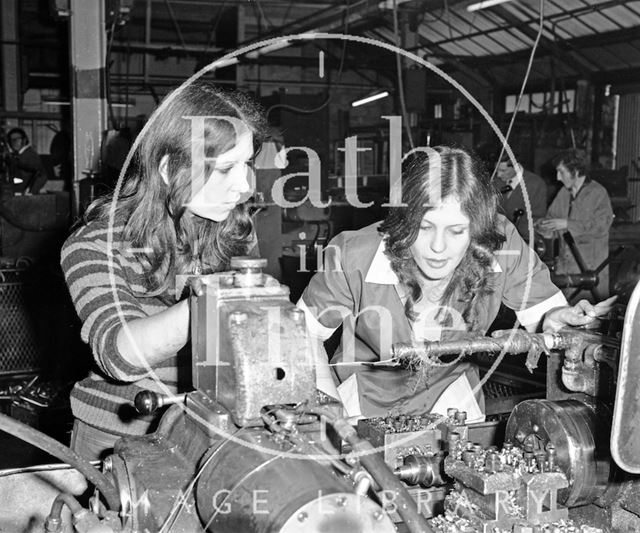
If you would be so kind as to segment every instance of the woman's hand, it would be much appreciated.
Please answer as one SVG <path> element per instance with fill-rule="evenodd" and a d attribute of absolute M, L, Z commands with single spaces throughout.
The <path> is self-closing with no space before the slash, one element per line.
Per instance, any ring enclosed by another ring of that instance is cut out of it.
<path fill-rule="evenodd" d="M 568 226 L 568 220 L 560 218 L 554 218 L 550 219 L 543 219 L 538 223 L 538 227 L 541 232 L 545 233 L 549 233 L 549 232 L 566 230 Z"/>
<path fill-rule="evenodd" d="M 554 332 L 566 326 L 584 326 L 594 321 L 598 317 L 606 316 L 610 311 L 618 296 L 613 296 L 594 305 L 586 300 L 581 300 L 573 306 L 569 306 L 557 308 L 550 311 L 546 314 L 543 323 L 543 331 L 548 332 Z"/>

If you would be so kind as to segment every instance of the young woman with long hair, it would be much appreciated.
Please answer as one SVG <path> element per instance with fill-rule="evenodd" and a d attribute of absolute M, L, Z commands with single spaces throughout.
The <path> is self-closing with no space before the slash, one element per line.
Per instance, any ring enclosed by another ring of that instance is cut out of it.
<path fill-rule="evenodd" d="M 492 323 L 502 303 L 515 310 L 520 322 L 530 330 L 588 323 L 595 314 L 606 309 L 607 303 L 595 307 L 584 300 L 571 309 L 561 292 L 551 283 L 548 270 L 521 238 L 511 223 L 497 211 L 497 197 L 481 164 L 465 150 L 441 146 L 416 151 L 402 164 L 402 204 L 391 208 L 385 220 L 357 231 L 347 231 L 337 236 L 325 250 L 323 269 L 314 276 L 298 304 L 305 312 L 310 333 L 320 339 L 327 339 L 342 325 L 341 343 L 331 361 L 339 385 L 338 390 L 349 415 L 380 416 L 393 412 L 418 415 L 430 412 L 445 414 L 448 406 L 468 411 L 469 420 L 482 420 L 484 409 L 477 368 L 464 360 L 435 363 L 426 374 L 367 364 L 390 358 L 392 344 L 451 338 L 465 333 L 484 334 Z"/>
<path fill-rule="evenodd" d="M 71 446 L 84 457 L 98 459 L 122 436 L 145 434 L 153 428 L 155 417 L 143 417 L 133 412 L 132 403 L 137 391 L 149 389 L 164 393 L 186 391 L 190 386 L 190 354 L 184 349 L 189 336 L 189 308 L 187 299 L 180 294 L 180 278 L 192 274 L 205 274 L 229 269 L 230 257 L 237 255 L 250 255 L 256 243 L 251 219 L 244 204 L 251 194 L 253 172 L 250 167 L 256 147 L 260 145 L 267 128 L 262 109 L 242 93 L 223 92 L 204 82 L 196 82 L 181 87 L 168 96 L 136 141 L 132 159 L 121 187 L 112 195 L 96 201 L 86 212 L 82 224 L 63 245 L 61 263 L 73 301 L 82 323 L 82 339 L 92 347 L 95 365 L 89 376 L 75 385 L 71 395 L 71 405 L 75 420 Z"/>

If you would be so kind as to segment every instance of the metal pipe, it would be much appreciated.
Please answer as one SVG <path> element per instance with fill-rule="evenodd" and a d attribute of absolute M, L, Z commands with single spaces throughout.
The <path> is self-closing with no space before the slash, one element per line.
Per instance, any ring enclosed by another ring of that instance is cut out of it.
<path fill-rule="evenodd" d="M 476 339 L 449 341 L 428 341 L 421 343 L 395 343 L 392 347 L 392 360 L 411 360 L 418 357 L 423 360 L 446 355 L 457 355 L 463 353 L 474 353 L 481 352 L 498 353 L 504 351 L 515 354 L 524 353 L 537 346 L 542 342 L 547 349 L 555 349 L 562 348 L 564 343 L 562 335 L 545 333 L 537 334 L 517 330 L 511 335 L 498 338 L 483 337 Z"/>
<path fill-rule="evenodd" d="M 146 50 L 151 44 L 151 27 L 152 5 L 152 0 L 147 0 L 145 15 L 145 41 L 144 45 Z M 144 50 L 143 73 L 143 81 L 145 85 L 148 84 L 149 66 L 149 56 Z"/>
<path fill-rule="evenodd" d="M 80 471 L 103 495 L 111 510 L 119 510 L 120 504 L 119 494 L 107 477 L 71 449 L 43 433 L 4 414 L 0 414 L 0 429 L 19 438 L 24 441 L 43 450 Z"/>
<path fill-rule="evenodd" d="M 52 504 L 50 512 L 45 522 L 45 533 L 55 533 L 59 531 L 62 524 L 61 517 L 62 511 L 65 505 L 67 506 L 73 515 L 83 510 L 83 508 L 74 496 L 68 493 L 61 493 L 57 495 Z"/>

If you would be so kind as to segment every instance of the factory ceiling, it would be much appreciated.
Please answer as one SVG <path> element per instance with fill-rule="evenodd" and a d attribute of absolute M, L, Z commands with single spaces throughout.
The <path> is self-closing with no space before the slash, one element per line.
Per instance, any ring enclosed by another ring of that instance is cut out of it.
<path fill-rule="evenodd" d="M 197 56 L 200 65 L 206 64 L 241 46 L 265 39 L 309 32 L 327 32 L 361 36 L 398 45 L 452 73 L 462 74 L 484 84 L 504 87 L 517 86 L 527 67 L 531 50 L 540 28 L 540 4 L 544 6 L 543 26 L 530 75 L 531 84 L 552 78 L 573 79 L 591 79 L 605 83 L 637 80 L 640 76 L 640 1 L 604 0 L 512 0 L 471 12 L 468 8 L 474 0 L 336 0 L 320 2 L 301 2 L 289 0 L 106 0 L 111 15 L 107 17 L 108 46 L 111 53 L 142 52 L 159 57 Z M 337 42 L 314 43 L 324 50 L 329 61 L 350 69 L 372 69 L 390 78 L 394 75 L 395 63 L 391 57 L 377 56 L 365 47 L 351 41 L 346 47 Z M 25 46 L 34 47 L 46 42 L 56 30 L 43 31 L 42 0 L 26 0 L 20 4 L 23 11 L 21 34 Z M 264 65 L 304 66 L 312 60 L 298 45 L 242 61 Z"/>

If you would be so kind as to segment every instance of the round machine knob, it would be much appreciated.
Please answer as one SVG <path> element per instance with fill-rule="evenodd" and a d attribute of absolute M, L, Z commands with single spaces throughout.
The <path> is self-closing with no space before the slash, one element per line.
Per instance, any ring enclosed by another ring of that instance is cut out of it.
<path fill-rule="evenodd" d="M 134 399 L 134 406 L 137 412 L 143 415 L 147 415 L 155 413 L 160 408 L 167 405 L 184 402 L 185 395 L 167 396 L 162 395 L 149 390 L 144 390 L 138 393 L 137 393 Z"/>

